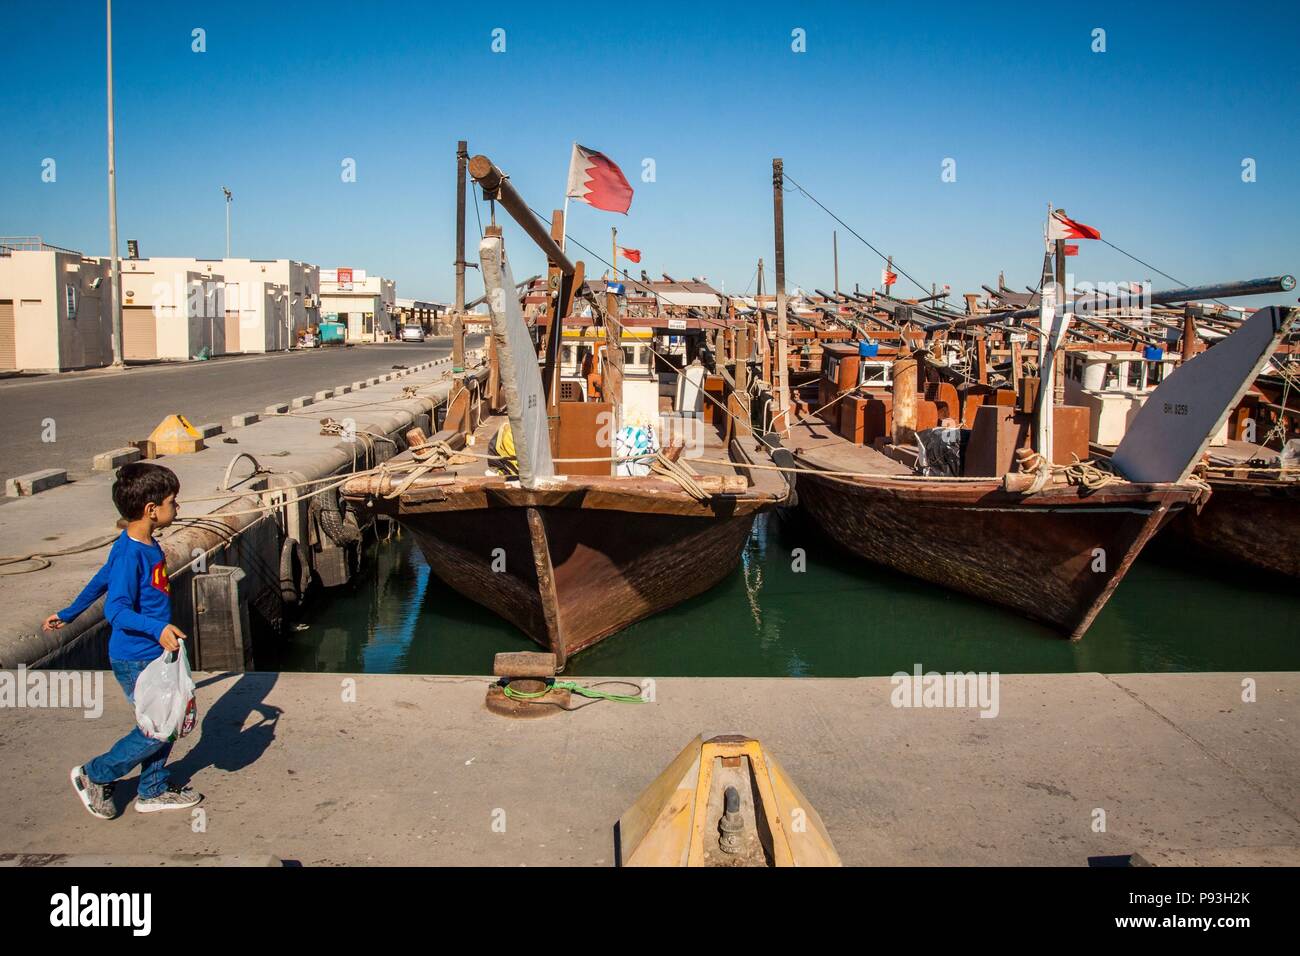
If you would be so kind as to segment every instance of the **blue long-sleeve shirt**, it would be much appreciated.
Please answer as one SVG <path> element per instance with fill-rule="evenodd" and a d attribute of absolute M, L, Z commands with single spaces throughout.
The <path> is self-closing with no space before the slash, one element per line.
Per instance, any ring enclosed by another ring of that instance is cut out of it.
<path fill-rule="evenodd" d="M 113 545 L 105 563 L 70 606 L 58 612 L 59 620 L 71 621 L 106 593 L 104 615 L 111 627 L 109 658 L 115 660 L 151 660 L 161 654 L 160 634 L 170 621 L 170 588 L 164 552 L 156 542 L 140 543 L 123 531 Z"/>

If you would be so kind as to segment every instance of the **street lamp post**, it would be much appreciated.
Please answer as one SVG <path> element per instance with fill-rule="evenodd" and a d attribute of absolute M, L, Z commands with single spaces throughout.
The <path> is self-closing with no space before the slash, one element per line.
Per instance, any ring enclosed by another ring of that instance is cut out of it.
<path fill-rule="evenodd" d="M 112 0 L 106 0 L 107 23 L 106 27 L 107 49 L 107 159 L 111 272 L 110 290 L 113 350 L 113 366 L 118 367 L 124 366 L 124 350 L 120 287 L 120 261 L 118 247 L 116 197 L 112 41 Z"/>
<path fill-rule="evenodd" d="M 232 193 L 224 184 L 221 188 L 225 196 L 226 208 L 226 252 L 225 257 L 229 260 L 231 253 L 231 211 Z"/>

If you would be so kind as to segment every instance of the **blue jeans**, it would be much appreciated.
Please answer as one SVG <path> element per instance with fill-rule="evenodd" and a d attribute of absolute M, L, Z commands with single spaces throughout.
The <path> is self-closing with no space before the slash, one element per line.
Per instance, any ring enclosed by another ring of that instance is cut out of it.
<path fill-rule="evenodd" d="M 136 726 L 130 733 L 120 739 L 108 752 L 97 757 L 84 765 L 85 772 L 91 783 L 106 784 L 122 778 L 137 765 L 141 766 L 138 796 L 146 799 L 159 796 L 167 789 L 168 772 L 164 766 L 173 744 L 148 737 Z M 130 703 L 134 706 L 134 689 L 139 676 L 151 661 L 111 660 L 112 668 Z"/>

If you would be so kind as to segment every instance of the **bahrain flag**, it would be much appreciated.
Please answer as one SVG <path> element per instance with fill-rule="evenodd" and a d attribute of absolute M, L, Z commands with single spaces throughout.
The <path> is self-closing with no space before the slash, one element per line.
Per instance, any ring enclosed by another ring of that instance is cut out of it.
<path fill-rule="evenodd" d="M 619 167 L 603 153 L 575 144 L 572 152 L 566 196 L 579 200 L 599 209 L 626 214 L 630 207 L 633 191 Z"/>
<path fill-rule="evenodd" d="M 1084 239 L 1096 240 L 1101 239 L 1100 231 L 1090 226 L 1080 223 L 1068 218 L 1061 211 L 1054 211 L 1048 225 L 1048 236 L 1049 240 Z"/>

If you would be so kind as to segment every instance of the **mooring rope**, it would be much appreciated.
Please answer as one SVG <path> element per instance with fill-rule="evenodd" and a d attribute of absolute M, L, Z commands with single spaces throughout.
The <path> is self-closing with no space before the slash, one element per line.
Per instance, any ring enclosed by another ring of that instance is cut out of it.
<path fill-rule="evenodd" d="M 514 700 L 526 702 L 533 701 L 546 696 L 555 690 L 566 690 L 588 698 L 624 703 L 647 703 L 646 697 L 639 695 L 620 695 L 598 690 L 593 687 L 586 687 L 573 681 L 561 680 L 553 680 L 543 690 L 536 692 L 516 691 L 505 681 L 500 682 L 504 696 Z M 631 681 L 610 681 L 606 683 L 622 683 L 634 686 Z"/>
<path fill-rule="evenodd" d="M 695 480 L 696 476 L 688 465 L 683 465 L 668 458 L 659 450 L 649 464 L 651 472 L 665 477 L 679 485 L 686 493 L 698 501 L 708 500 L 711 496 Z"/>

